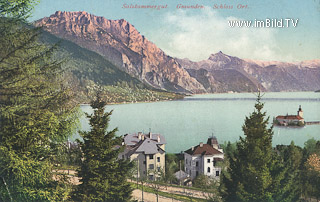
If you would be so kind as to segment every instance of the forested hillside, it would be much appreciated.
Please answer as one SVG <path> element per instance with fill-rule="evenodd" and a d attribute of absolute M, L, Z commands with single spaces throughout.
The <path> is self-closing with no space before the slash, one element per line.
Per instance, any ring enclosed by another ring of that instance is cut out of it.
<path fill-rule="evenodd" d="M 64 80 L 76 93 L 76 98 L 79 103 L 87 103 L 92 97 L 97 87 L 103 88 L 109 103 L 151 101 L 175 99 L 184 97 L 181 95 L 177 94 L 155 89 L 147 84 L 143 83 L 139 80 L 131 76 L 127 73 L 121 70 L 100 55 L 96 53 L 81 47 L 68 40 L 61 39 L 47 32 L 43 31 L 41 38 L 42 43 L 52 45 L 56 44 L 57 46 L 53 59 L 62 62 Z"/>

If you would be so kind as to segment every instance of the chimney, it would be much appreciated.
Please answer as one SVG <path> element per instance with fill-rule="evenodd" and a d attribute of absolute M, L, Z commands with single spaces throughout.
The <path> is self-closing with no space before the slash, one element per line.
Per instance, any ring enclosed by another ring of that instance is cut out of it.
<path fill-rule="evenodd" d="M 160 135 L 158 135 L 157 138 L 157 142 L 160 143 Z"/>
<path fill-rule="evenodd" d="M 192 146 L 191 150 L 194 151 L 194 146 Z"/>
<path fill-rule="evenodd" d="M 203 147 L 203 142 L 200 142 L 200 147 Z"/>
<path fill-rule="evenodd" d="M 138 132 L 138 139 L 140 139 L 141 141 L 142 137 L 142 133 L 140 132 Z"/>
<path fill-rule="evenodd" d="M 149 132 L 149 138 L 152 139 L 152 134 L 153 133 Z"/>
<path fill-rule="evenodd" d="M 145 135 L 142 134 L 141 136 L 141 140 L 144 140 L 145 139 Z"/>

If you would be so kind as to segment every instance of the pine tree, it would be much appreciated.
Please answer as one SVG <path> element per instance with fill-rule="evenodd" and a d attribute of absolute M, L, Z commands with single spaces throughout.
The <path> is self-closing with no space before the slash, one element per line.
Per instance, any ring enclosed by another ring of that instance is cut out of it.
<path fill-rule="evenodd" d="M 54 181 L 52 173 L 53 165 L 52 160 L 53 152 L 52 148 L 71 134 L 75 126 L 77 118 L 77 109 L 75 104 L 71 102 L 72 94 L 61 83 L 59 75 L 61 71 L 59 62 L 50 59 L 55 47 L 48 47 L 38 42 L 38 37 L 41 33 L 39 29 L 35 29 L 26 23 L 26 19 L 32 8 L 33 0 L 0 1 L 0 4 L 0 99 L 0 201 L 49 201 L 62 200 L 63 188 L 58 186 L 59 182 Z"/>
<path fill-rule="evenodd" d="M 229 161 L 230 164 L 227 173 L 223 173 L 222 178 L 222 192 L 223 198 L 227 201 L 255 201 L 259 202 L 268 201 L 281 201 L 292 200 L 289 196 L 291 192 L 291 184 L 289 180 L 285 181 L 285 174 L 287 171 L 286 167 L 281 162 L 281 158 L 273 151 L 272 144 L 272 138 L 273 134 L 272 127 L 268 128 L 269 117 L 265 119 L 266 113 L 262 111 L 264 105 L 261 101 L 261 96 L 259 92 L 256 105 L 255 106 L 255 111 L 250 116 L 245 118 L 245 123 L 242 128 L 244 132 L 245 137 L 240 137 L 240 140 L 237 144 L 236 151 L 230 156 Z"/>
<path fill-rule="evenodd" d="M 79 170 L 78 171 L 78 175 L 81 179 L 81 183 L 78 187 L 75 193 L 75 199 L 82 201 L 99 201 L 114 202 L 129 201 L 131 197 L 132 189 L 127 181 L 130 169 L 133 165 L 129 161 L 123 160 L 118 160 L 118 156 L 123 148 L 121 145 L 122 141 L 122 137 L 116 137 L 117 128 L 111 131 L 107 131 L 112 111 L 106 113 L 104 112 L 106 103 L 102 101 L 99 95 L 98 95 L 96 100 L 91 103 L 91 107 L 95 110 L 92 115 L 86 114 L 90 121 L 91 129 L 89 132 L 80 132 L 81 137 L 83 138 L 83 142 L 79 141 L 80 146 L 83 152 L 83 161 Z"/>

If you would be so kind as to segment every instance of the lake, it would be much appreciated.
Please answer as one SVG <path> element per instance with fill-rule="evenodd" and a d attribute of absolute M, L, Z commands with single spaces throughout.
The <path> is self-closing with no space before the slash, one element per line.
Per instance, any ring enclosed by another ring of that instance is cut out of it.
<path fill-rule="evenodd" d="M 239 136 L 243 136 L 242 126 L 244 123 L 245 116 L 249 116 L 251 112 L 253 112 L 256 99 L 256 95 L 252 93 L 236 93 L 234 94 L 211 94 L 188 96 L 182 100 L 147 103 L 141 103 L 110 105 L 106 107 L 107 111 L 114 110 L 110 122 L 109 130 L 118 127 L 117 135 L 123 135 L 127 133 L 148 132 L 159 133 L 165 136 L 167 143 L 166 148 L 166 152 L 173 153 L 177 153 L 188 149 L 202 142 L 206 142 L 208 137 L 213 135 L 217 137 L 220 144 L 226 141 L 234 142 L 239 140 Z M 305 121 L 320 121 L 320 93 L 308 92 L 285 92 L 275 93 L 271 93 L 265 93 L 262 100 L 265 104 L 263 110 L 267 112 L 267 116 L 270 116 L 270 126 L 272 119 L 278 115 L 296 114 L 300 104 L 304 113 Z M 273 145 L 282 144 L 289 144 L 293 140 L 298 146 L 303 146 L 305 141 L 311 138 L 320 139 L 320 125 L 308 125 L 302 128 L 274 127 Z M 82 130 L 89 130 L 88 122 L 84 116 L 81 119 L 81 126 Z M 92 112 L 91 106 L 86 105 L 81 106 L 82 111 L 90 113 Z M 73 139 L 80 137 L 76 134 Z"/>

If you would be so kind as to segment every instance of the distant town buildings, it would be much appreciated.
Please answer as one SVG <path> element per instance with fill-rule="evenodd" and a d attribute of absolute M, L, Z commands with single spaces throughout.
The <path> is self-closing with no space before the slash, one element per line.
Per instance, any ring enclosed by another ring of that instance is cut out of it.
<path fill-rule="evenodd" d="M 303 112 L 300 104 L 298 111 L 297 110 L 297 115 L 288 115 L 282 116 L 284 115 L 277 116 L 274 122 L 275 124 L 284 126 L 293 125 L 299 126 L 303 126 L 305 123 L 303 116 Z"/>
<path fill-rule="evenodd" d="M 154 134 L 150 133 L 146 134 L 140 132 L 137 134 L 125 134 L 124 139 L 125 150 L 119 156 L 120 159 L 129 159 L 132 161 L 136 161 L 138 171 L 137 174 L 139 178 L 147 177 L 150 180 L 155 180 L 156 177 L 159 177 L 159 173 L 165 172 L 165 146 L 166 142 L 164 136 L 160 134 Z"/>
<path fill-rule="evenodd" d="M 216 137 L 212 137 L 208 138 L 207 144 L 201 143 L 198 145 L 189 149 L 184 152 L 184 157 L 185 171 L 190 177 L 192 181 L 196 176 L 200 175 L 198 174 L 203 174 L 213 178 L 219 178 L 219 177 L 221 173 L 221 167 L 218 167 L 217 164 L 218 162 L 223 160 L 224 159 L 224 155 L 223 151 L 220 147 L 219 145 Z"/>

